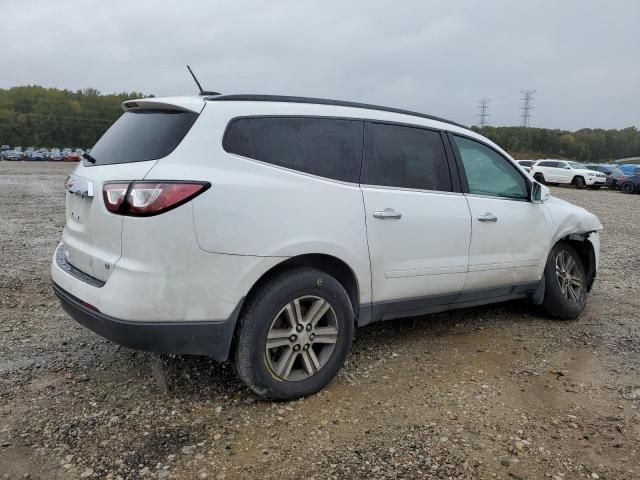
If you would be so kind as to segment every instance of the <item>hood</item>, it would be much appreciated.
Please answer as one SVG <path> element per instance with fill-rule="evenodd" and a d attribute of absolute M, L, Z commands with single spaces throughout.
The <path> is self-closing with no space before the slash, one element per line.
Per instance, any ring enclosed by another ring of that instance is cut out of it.
<path fill-rule="evenodd" d="M 582 235 L 602 230 L 603 226 L 597 216 L 583 208 L 561 199 L 551 196 L 544 204 L 552 218 L 554 235 L 553 242 L 554 243 L 570 234 L 575 234 Z"/>

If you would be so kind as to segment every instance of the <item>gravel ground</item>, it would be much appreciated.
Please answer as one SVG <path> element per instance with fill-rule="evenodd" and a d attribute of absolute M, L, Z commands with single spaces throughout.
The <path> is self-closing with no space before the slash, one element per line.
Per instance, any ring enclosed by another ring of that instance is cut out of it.
<path fill-rule="evenodd" d="M 238 381 L 229 365 L 219 365 L 203 358 L 154 356 L 121 348 L 82 328 L 64 314 L 49 288 L 49 263 L 64 223 L 63 180 L 72 165 L 0 161 L 0 441 L 0 478 L 91 479 L 381 478 L 640 479 L 640 384 L 639 297 L 640 255 L 640 197 L 613 192 L 554 188 L 552 193 L 596 212 L 604 225 L 599 276 L 583 316 L 576 322 L 549 321 L 524 301 L 372 325 L 359 332 L 352 352 L 338 379 L 320 395 L 289 403 L 258 402 Z"/>

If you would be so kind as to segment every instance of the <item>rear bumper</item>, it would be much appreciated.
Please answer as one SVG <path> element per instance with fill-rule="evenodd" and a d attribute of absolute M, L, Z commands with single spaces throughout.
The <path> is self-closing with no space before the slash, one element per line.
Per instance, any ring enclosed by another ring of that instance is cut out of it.
<path fill-rule="evenodd" d="M 237 305 L 228 319 L 221 321 L 210 321 L 148 322 L 123 320 L 111 317 L 91 308 L 84 302 L 70 294 L 52 281 L 52 289 L 60 300 L 63 308 L 74 320 L 110 341 L 129 348 L 151 352 L 199 355 L 208 356 L 219 362 L 225 361 L 228 357 L 234 330 L 241 306 L 242 301 Z"/>

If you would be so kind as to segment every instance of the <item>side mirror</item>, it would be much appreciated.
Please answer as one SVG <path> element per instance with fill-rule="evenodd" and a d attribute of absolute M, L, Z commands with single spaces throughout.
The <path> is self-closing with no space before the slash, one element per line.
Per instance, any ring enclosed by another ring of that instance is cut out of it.
<path fill-rule="evenodd" d="M 569 169 L 570 171 L 571 167 L 567 165 L 566 165 L 565 164 L 564 169 Z"/>
<path fill-rule="evenodd" d="M 542 203 L 550 198 L 550 192 L 549 188 L 535 181 L 531 184 L 530 195 L 530 201 L 533 203 Z"/>

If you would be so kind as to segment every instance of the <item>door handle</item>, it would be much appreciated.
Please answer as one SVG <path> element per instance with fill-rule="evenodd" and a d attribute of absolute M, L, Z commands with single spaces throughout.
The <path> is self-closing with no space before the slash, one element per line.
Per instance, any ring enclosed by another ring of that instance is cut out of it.
<path fill-rule="evenodd" d="M 478 220 L 482 222 L 497 222 L 498 218 L 488 211 L 487 213 L 478 216 Z"/>
<path fill-rule="evenodd" d="M 398 212 L 391 208 L 386 208 L 382 211 L 374 211 L 373 214 L 374 218 L 383 219 L 400 219 L 402 216 L 402 214 Z"/>

